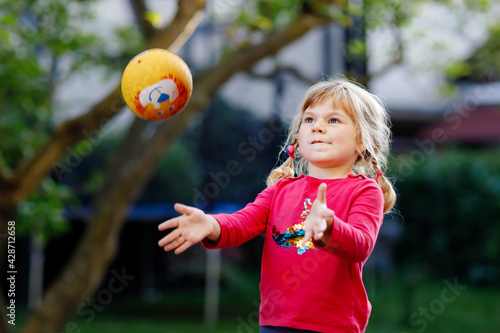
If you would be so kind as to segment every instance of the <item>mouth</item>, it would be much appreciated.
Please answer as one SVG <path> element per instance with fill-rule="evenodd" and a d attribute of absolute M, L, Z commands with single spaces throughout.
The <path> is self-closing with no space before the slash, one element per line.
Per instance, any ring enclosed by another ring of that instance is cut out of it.
<path fill-rule="evenodd" d="M 320 140 L 315 140 L 310 143 L 312 144 L 324 144 L 326 143 Z"/>

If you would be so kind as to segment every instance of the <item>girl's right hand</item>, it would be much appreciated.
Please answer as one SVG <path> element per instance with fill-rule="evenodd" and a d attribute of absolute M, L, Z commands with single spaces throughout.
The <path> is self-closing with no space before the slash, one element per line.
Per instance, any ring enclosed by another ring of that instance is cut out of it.
<path fill-rule="evenodd" d="M 193 245 L 207 238 L 216 243 L 220 237 L 220 225 L 214 217 L 206 214 L 200 209 L 177 203 L 174 207 L 175 210 L 183 215 L 170 219 L 160 224 L 158 228 L 161 231 L 173 228 L 175 229 L 160 240 L 158 245 L 166 251 L 170 251 L 175 249 L 174 254 L 180 254 Z"/>
<path fill-rule="evenodd" d="M 313 203 L 310 211 L 305 222 L 305 234 L 302 240 L 302 244 L 303 244 L 312 239 L 320 244 L 324 245 L 328 243 L 330 238 L 334 212 L 333 210 L 327 208 L 326 197 L 326 193 L 327 185 L 323 182 L 318 189 L 317 197 Z"/>

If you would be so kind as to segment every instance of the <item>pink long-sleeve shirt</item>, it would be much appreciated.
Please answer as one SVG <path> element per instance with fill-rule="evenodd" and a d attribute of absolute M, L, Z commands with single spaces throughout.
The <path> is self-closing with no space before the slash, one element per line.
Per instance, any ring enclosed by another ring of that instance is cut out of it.
<path fill-rule="evenodd" d="M 208 248 L 226 248 L 239 245 L 258 235 L 265 233 L 260 286 L 261 297 L 260 314 L 260 326 L 281 326 L 321 332 L 363 332 L 367 325 L 371 309 L 362 280 L 362 268 L 372 251 L 383 220 L 383 193 L 376 182 L 364 176 L 351 175 L 342 179 L 319 179 L 304 175 L 297 177 L 280 180 L 260 193 L 254 202 L 234 214 L 222 214 L 214 215 L 221 227 L 221 235 L 217 245 L 205 239 L 202 244 Z M 327 184 L 326 198 L 327 206 L 335 212 L 330 241 L 324 248 L 297 248 L 295 235 L 286 234 L 287 229 L 304 221 L 311 203 L 316 199 L 318 187 L 323 182 Z"/>

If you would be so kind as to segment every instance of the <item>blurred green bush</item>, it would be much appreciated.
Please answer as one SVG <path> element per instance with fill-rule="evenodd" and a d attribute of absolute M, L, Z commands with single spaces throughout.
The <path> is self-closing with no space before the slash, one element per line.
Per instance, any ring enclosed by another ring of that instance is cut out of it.
<path fill-rule="evenodd" d="M 396 211 L 402 218 L 403 232 L 395 250 L 396 260 L 400 266 L 417 267 L 436 277 L 449 276 L 464 278 L 472 283 L 485 284 L 500 282 L 500 149 L 481 149 L 449 147 L 436 152 L 411 168 L 410 174 L 403 164 L 408 162 L 408 155 L 398 155 L 392 163 L 391 168 L 396 178 L 396 185 L 398 196 Z"/>

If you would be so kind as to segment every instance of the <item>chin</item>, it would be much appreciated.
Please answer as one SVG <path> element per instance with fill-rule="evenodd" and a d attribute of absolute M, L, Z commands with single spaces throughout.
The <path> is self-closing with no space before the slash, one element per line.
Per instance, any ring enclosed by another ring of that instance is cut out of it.
<path fill-rule="evenodd" d="M 330 168 L 334 168 L 336 165 L 332 163 L 330 162 L 332 161 L 316 160 L 317 161 L 312 160 L 314 161 L 309 161 L 309 163 L 319 168 L 325 169 Z"/>

